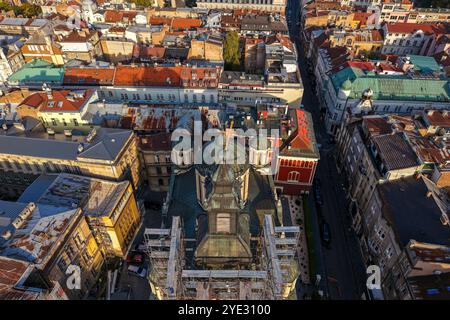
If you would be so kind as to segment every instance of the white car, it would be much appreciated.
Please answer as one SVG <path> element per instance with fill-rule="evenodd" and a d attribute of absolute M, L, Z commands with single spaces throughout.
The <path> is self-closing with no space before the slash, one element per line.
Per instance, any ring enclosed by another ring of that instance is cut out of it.
<path fill-rule="evenodd" d="M 128 272 L 130 272 L 140 277 L 145 278 L 147 275 L 147 270 L 146 268 L 132 265 L 131 264 L 128 268 Z"/>

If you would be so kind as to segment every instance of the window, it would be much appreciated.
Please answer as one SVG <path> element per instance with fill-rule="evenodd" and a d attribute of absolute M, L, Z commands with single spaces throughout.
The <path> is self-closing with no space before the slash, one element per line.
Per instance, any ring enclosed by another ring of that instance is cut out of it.
<path fill-rule="evenodd" d="M 288 173 L 288 181 L 298 182 L 298 181 L 300 174 L 298 171 L 292 171 Z"/>
<path fill-rule="evenodd" d="M 56 119 L 53 118 L 51 119 L 52 123 L 53 126 L 57 126 L 57 124 Z"/>
<path fill-rule="evenodd" d="M 64 273 L 65 273 L 67 268 L 67 264 L 64 258 L 62 256 L 61 259 L 57 262 L 59 263 L 57 263 L 60 270 Z"/>
<path fill-rule="evenodd" d="M 229 213 L 219 213 L 218 215 L 217 213 L 216 224 L 216 231 L 219 233 L 231 233 L 231 217 Z"/>
<path fill-rule="evenodd" d="M 78 119 L 73 119 L 74 125 L 75 126 L 79 126 L 79 124 L 77 120 Z"/>

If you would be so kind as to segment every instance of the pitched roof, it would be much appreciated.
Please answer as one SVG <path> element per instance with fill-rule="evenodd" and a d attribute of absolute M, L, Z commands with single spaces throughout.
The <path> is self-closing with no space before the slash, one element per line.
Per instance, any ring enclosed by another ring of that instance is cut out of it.
<path fill-rule="evenodd" d="M 87 90 L 80 90 L 76 91 L 64 90 L 53 90 L 50 97 L 47 93 L 37 93 L 43 98 L 43 102 L 40 107 L 40 112 L 79 112 L 80 110 L 90 98 L 94 92 L 91 88 Z"/>
<path fill-rule="evenodd" d="M 319 158 L 319 154 L 315 138 L 314 130 L 312 124 L 312 118 L 310 113 L 302 109 L 296 109 L 291 112 L 291 116 L 295 129 L 291 136 L 287 140 L 285 144 L 288 148 L 287 147 L 282 150 L 282 154 L 291 155 L 297 155 L 307 157 L 315 158 Z"/>
<path fill-rule="evenodd" d="M 26 271 L 30 264 L 27 262 L 9 258 L 8 257 L 0 256 L 0 300 L 33 300 L 38 298 L 38 292 L 25 291 L 14 289 L 14 287 L 19 280 Z"/>
<path fill-rule="evenodd" d="M 349 80 L 351 87 L 350 99 L 359 99 L 364 91 L 370 88 L 373 92 L 373 99 L 401 100 L 412 101 L 450 101 L 450 89 L 448 80 L 435 79 L 411 78 L 401 75 L 378 75 L 372 72 L 365 72 L 359 68 L 350 67 L 342 70 L 334 74 L 330 77 L 336 91 L 340 89 L 343 83 Z"/>
<path fill-rule="evenodd" d="M 163 86 L 165 87 L 170 86 L 175 87 L 180 85 L 181 67 L 178 66 L 174 67 L 161 67 L 155 66 L 147 67 L 119 66 L 117 66 L 114 82 L 114 86 Z"/>
<path fill-rule="evenodd" d="M 72 160 L 80 159 L 78 158 L 114 161 L 118 157 L 120 152 L 129 139 L 133 134 L 132 130 L 128 130 L 105 128 L 96 129 L 96 134 L 91 142 L 83 142 L 84 150 L 79 152 L 80 143 L 74 136 L 74 140 L 67 140 L 66 136 L 63 140 L 55 138 L 50 139 L 46 136 L 42 137 L 16 136 L 0 135 L 0 153 L 5 154 L 23 155 L 33 157 Z"/>
<path fill-rule="evenodd" d="M 131 22 L 131 20 L 133 20 L 137 14 L 137 12 L 135 11 L 127 11 L 111 10 L 107 10 L 104 15 L 105 18 L 105 22 L 115 23 L 116 22 L 121 22 L 125 20 L 126 19 Z"/>
<path fill-rule="evenodd" d="M 203 22 L 199 19 L 185 18 L 174 18 L 171 24 L 171 28 L 174 30 L 187 30 L 201 27 L 202 23 Z"/>
<path fill-rule="evenodd" d="M 63 80 L 64 84 L 95 85 L 112 85 L 114 76 L 115 70 L 114 68 L 66 68 L 64 74 L 64 78 Z"/>
<path fill-rule="evenodd" d="M 7 81 L 30 82 L 54 82 L 58 83 L 62 82 L 63 77 L 64 73 L 64 68 L 60 67 L 56 67 L 52 64 L 43 60 L 39 59 L 35 59 L 30 62 L 26 64 L 20 69 L 9 77 Z"/>
<path fill-rule="evenodd" d="M 446 28 L 441 24 L 435 25 L 437 24 L 429 24 L 409 23 L 388 23 L 387 25 L 387 29 L 389 33 L 413 33 L 419 30 L 421 30 L 425 33 L 430 34 L 442 34 L 447 33 Z"/>
<path fill-rule="evenodd" d="M 376 136 L 371 138 L 376 146 L 379 152 L 378 152 L 385 166 L 388 171 L 392 170 L 396 170 L 406 168 L 415 167 L 419 165 L 418 159 L 416 154 L 409 143 L 405 139 L 403 133 L 399 132 L 398 133 L 381 135 Z"/>
<path fill-rule="evenodd" d="M 131 131 L 118 129 L 102 128 L 102 130 L 97 130 L 97 133 L 93 141 L 85 148 L 86 149 L 77 156 L 80 158 L 84 158 L 113 161 L 117 158 L 130 137 L 134 133 Z"/>
<path fill-rule="evenodd" d="M 395 233 L 399 241 L 402 245 L 406 245 L 410 240 L 414 240 L 427 243 L 445 245 L 450 245 L 450 234 L 447 226 L 443 225 L 440 220 L 442 214 L 433 197 L 427 197 L 428 189 L 423 178 L 408 177 L 386 182 L 378 185 L 383 206 L 382 210 L 385 217 L 393 227 Z"/>
<path fill-rule="evenodd" d="M 134 58 L 145 59 L 162 59 L 164 56 L 166 48 L 162 47 L 149 47 L 142 45 L 135 44 L 133 51 L 133 56 Z"/>

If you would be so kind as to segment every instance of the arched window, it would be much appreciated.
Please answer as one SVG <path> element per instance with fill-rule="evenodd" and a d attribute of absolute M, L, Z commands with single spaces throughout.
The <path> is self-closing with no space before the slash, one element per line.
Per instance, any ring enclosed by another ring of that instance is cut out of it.
<path fill-rule="evenodd" d="M 288 173 L 288 181 L 297 182 L 298 182 L 300 175 L 301 174 L 297 171 L 292 171 Z"/>

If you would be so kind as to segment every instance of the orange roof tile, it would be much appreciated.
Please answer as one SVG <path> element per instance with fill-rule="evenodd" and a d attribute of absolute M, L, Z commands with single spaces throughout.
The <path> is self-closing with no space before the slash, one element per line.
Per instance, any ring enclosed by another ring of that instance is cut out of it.
<path fill-rule="evenodd" d="M 105 16 L 105 22 L 121 22 L 125 20 L 123 19 L 128 19 L 128 21 L 130 21 L 134 19 L 137 13 L 138 12 L 132 11 L 123 11 L 107 10 L 105 13 L 104 18 Z"/>
<path fill-rule="evenodd" d="M 413 33 L 418 30 L 422 30 L 424 33 L 433 34 L 442 34 L 446 33 L 446 28 L 442 25 L 425 24 L 413 23 L 389 23 L 391 24 L 387 24 L 387 29 L 389 33 Z"/>
<path fill-rule="evenodd" d="M 63 81 L 65 85 L 66 84 L 101 85 L 112 85 L 114 76 L 115 68 L 66 68 Z"/>
<path fill-rule="evenodd" d="M 174 18 L 172 21 L 171 28 L 174 30 L 178 30 L 182 29 L 183 30 L 187 30 L 201 27 L 202 23 L 203 22 L 199 19 L 185 18 Z"/>
<path fill-rule="evenodd" d="M 150 17 L 149 24 L 152 25 L 171 25 L 172 19 L 168 18 L 160 17 L 152 17 L 154 16 Z"/>
<path fill-rule="evenodd" d="M 118 86 L 179 86 L 180 82 L 181 66 L 169 67 L 157 67 L 155 66 L 147 67 L 120 66 L 116 68 L 116 72 L 113 85 Z"/>
<path fill-rule="evenodd" d="M 21 105 L 25 104 L 28 106 L 38 108 L 40 112 L 48 112 L 77 111 L 81 108 L 93 93 L 93 90 L 90 89 L 85 91 L 81 97 L 75 96 L 69 96 L 73 93 L 69 90 L 60 90 L 62 91 L 53 90 L 51 99 L 45 92 L 39 92 L 27 97 Z"/>

